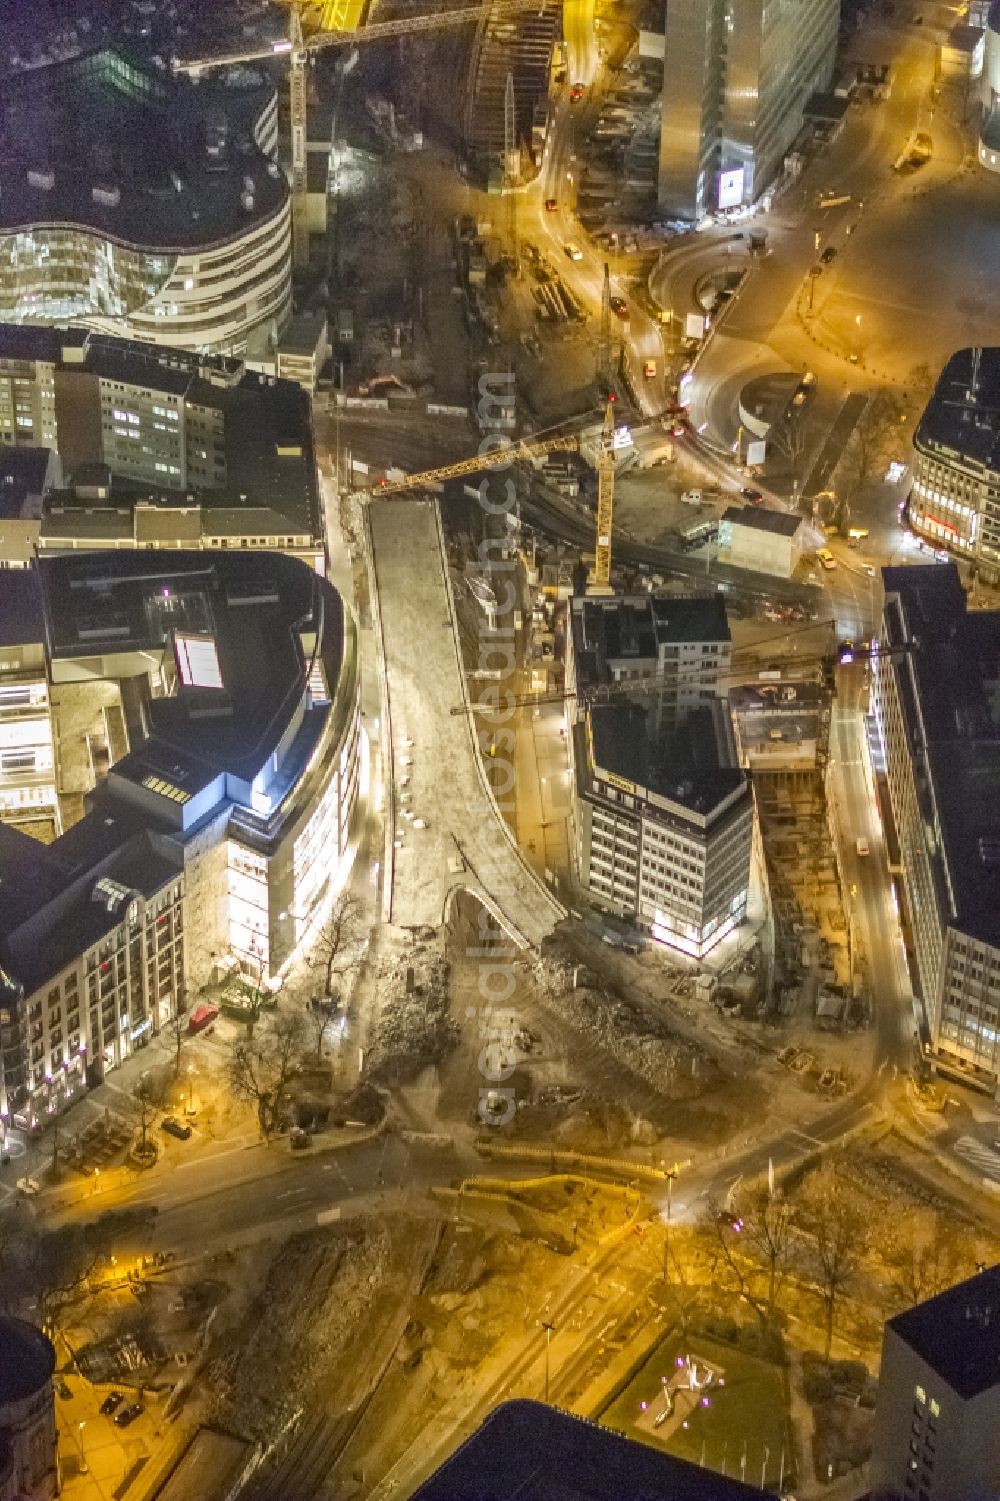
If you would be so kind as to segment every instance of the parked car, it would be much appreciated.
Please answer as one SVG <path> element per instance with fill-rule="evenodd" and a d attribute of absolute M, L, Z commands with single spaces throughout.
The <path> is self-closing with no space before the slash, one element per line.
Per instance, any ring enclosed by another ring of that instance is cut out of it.
<path fill-rule="evenodd" d="M 124 1396 L 121 1392 L 115 1391 L 111 1391 L 100 1404 L 100 1412 L 105 1415 L 110 1415 L 124 1400 Z"/>
<path fill-rule="evenodd" d="M 859 836 L 856 841 L 856 850 L 859 857 L 867 857 L 870 852 L 870 847 L 867 839 L 863 836 Z"/>
<path fill-rule="evenodd" d="M 645 359 L 643 366 L 643 374 L 645 379 L 650 379 L 655 378 L 657 371 L 657 365 L 655 359 Z"/>
<path fill-rule="evenodd" d="M 585 92 L 585 84 L 578 82 L 572 85 L 570 91 L 569 95 L 571 102 L 575 103 L 580 101 L 583 97 Z"/>
<path fill-rule="evenodd" d="M 628 305 L 625 299 L 618 295 L 614 295 L 610 297 L 610 310 L 622 319 L 628 318 L 629 313 Z"/>
<path fill-rule="evenodd" d="M 129 1427 L 144 1411 L 141 1403 L 136 1402 L 120 1408 L 114 1418 L 115 1425 L 121 1428 Z"/>
<path fill-rule="evenodd" d="M 763 496 L 760 491 L 749 487 L 745 487 L 740 491 L 742 498 L 752 505 L 761 505 L 763 502 Z"/>
<path fill-rule="evenodd" d="M 583 252 L 576 242 L 570 241 L 564 245 L 565 254 L 574 262 L 579 262 L 583 260 Z"/>
<path fill-rule="evenodd" d="M 823 265 L 830 265 L 836 257 L 838 252 L 836 248 L 832 246 L 827 246 L 823 251 L 819 259 Z"/>
<path fill-rule="evenodd" d="M 546 211 L 553 212 L 558 209 L 558 200 L 553 197 L 546 199 L 544 205 Z"/>
<path fill-rule="evenodd" d="M 162 1123 L 162 1130 L 179 1140 L 188 1140 L 192 1134 L 192 1127 L 179 1121 L 172 1117 L 166 1117 Z"/>

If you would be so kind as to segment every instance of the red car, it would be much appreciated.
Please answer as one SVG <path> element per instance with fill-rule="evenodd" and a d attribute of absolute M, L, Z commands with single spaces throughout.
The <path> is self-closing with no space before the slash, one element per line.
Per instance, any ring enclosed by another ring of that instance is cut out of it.
<path fill-rule="evenodd" d="M 581 83 L 576 83 L 571 87 L 569 96 L 572 103 L 578 102 L 583 98 L 585 90 L 585 85 Z"/>
<path fill-rule="evenodd" d="M 625 299 L 618 295 L 610 296 L 610 310 L 620 318 L 624 319 L 628 317 L 628 305 Z"/>
<path fill-rule="evenodd" d="M 547 198 L 544 204 L 545 210 L 551 212 L 558 210 L 558 200 L 555 198 Z"/>

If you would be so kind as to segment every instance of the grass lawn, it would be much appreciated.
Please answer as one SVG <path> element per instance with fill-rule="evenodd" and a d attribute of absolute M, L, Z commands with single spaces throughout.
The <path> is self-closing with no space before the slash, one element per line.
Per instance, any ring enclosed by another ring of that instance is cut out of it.
<path fill-rule="evenodd" d="M 624 1391 L 602 1415 L 601 1423 L 680 1457 L 740 1479 L 742 1473 L 748 1483 L 759 1487 L 764 1466 L 764 1484 L 777 1490 L 784 1447 L 784 1481 L 787 1486 L 791 1477 L 792 1457 L 786 1393 L 786 1374 L 783 1367 L 700 1335 L 683 1336 L 672 1331 L 665 1336 Z M 724 1386 L 710 1390 L 710 1406 L 697 1406 L 687 1423 L 663 1439 L 636 1426 L 641 1402 L 652 1404 L 660 1399 L 661 1377 L 672 1373 L 677 1357 L 688 1354 L 725 1369 Z"/>

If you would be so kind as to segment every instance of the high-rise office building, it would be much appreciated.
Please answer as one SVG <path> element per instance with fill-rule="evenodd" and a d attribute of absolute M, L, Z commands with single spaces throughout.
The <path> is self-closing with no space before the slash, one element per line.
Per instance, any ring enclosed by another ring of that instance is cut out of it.
<path fill-rule="evenodd" d="M 997 1495 L 1000 1472 L 1000 1267 L 993 1267 L 891 1319 L 885 1326 L 873 1448 L 868 1477 L 871 1497 L 896 1501 L 984 1501 Z"/>
<path fill-rule="evenodd" d="M 954 565 L 883 569 L 885 602 L 873 678 L 873 702 L 901 875 L 903 916 L 914 988 L 922 1003 L 926 1024 L 925 1041 L 944 1059 L 951 1058 L 993 1080 L 1000 1078 L 1000 611 L 969 611 Z"/>
<path fill-rule="evenodd" d="M 777 176 L 802 127 L 808 96 L 827 87 L 832 76 L 839 24 L 840 0 L 666 0 L 662 117 L 657 206 L 663 214 L 695 220 L 711 210 L 753 203 Z"/>
<path fill-rule="evenodd" d="M 698 599 L 638 596 L 573 599 L 567 636 L 567 683 L 580 695 L 572 742 L 576 779 L 576 816 L 579 868 L 597 902 L 650 932 L 655 939 L 699 959 L 746 917 L 753 824 L 753 800 L 748 778 L 740 768 L 722 682 L 730 661 L 730 632 L 721 596 Z M 602 704 L 608 690 L 625 695 Z"/>

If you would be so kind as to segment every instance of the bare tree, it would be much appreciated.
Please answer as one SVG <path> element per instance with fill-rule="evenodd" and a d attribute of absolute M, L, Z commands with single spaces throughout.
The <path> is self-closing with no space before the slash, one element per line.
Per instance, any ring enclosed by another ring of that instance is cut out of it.
<path fill-rule="evenodd" d="M 903 403 L 895 392 L 883 387 L 873 394 L 861 414 L 845 446 L 835 474 L 837 505 L 835 516 L 837 526 L 843 532 L 847 528 L 851 506 L 859 494 L 878 474 L 902 439 L 901 422 L 906 418 Z"/>
<path fill-rule="evenodd" d="M 235 1095 L 255 1106 L 261 1135 L 267 1141 L 282 1121 L 289 1084 L 305 1050 L 308 1033 L 305 1019 L 300 1011 L 280 1014 L 255 1038 L 240 1039 L 234 1042 L 227 1069 L 230 1087 Z"/>
<path fill-rule="evenodd" d="M 830 1359 L 837 1304 L 850 1285 L 866 1253 L 868 1241 L 868 1219 L 862 1206 L 840 1174 L 831 1166 L 827 1166 L 812 1179 L 807 1188 L 800 1210 L 800 1225 L 806 1237 L 808 1257 L 824 1311 L 825 1325 L 825 1359 Z"/>
<path fill-rule="evenodd" d="M 768 434 L 768 442 L 788 460 L 793 490 L 793 499 L 798 500 L 801 479 L 800 464 L 812 435 L 805 408 L 792 406 L 789 410 L 784 420 L 774 425 Z"/>
<path fill-rule="evenodd" d="M 173 1072 L 175 1079 L 179 1077 L 181 1065 L 181 1055 L 183 1045 L 188 1036 L 188 1012 L 179 1008 L 163 1029 L 173 1045 L 174 1052 L 173 1061 Z"/>
<path fill-rule="evenodd" d="M 748 1191 L 733 1200 L 732 1208 L 709 1207 L 709 1225 L 723 1264 L 731 1274 L 737 1292 L 757 1316 L 764 1327 L 772 1321 L 790 1264 L 792 1244 L 792 1218 L 789 1207 L 780 1193 L 771 1193 L 766 1187 Z"/>
<path fill-rule="evenodd" d="M 266 981 L 264 953 L 255 938 L 251 945 L 250 967 L 247 971 L 242 970 L 229 981 L 228 996 L 242 1011 L 248 1042 L 253 1039 L 256 1026 L 265 1006 L 271 999 L 271 993 Z"/>
<path fill-rule="evenodd" d="M 305 1015 L 313 1036 L 315 1057 L 322 1059 L 323 1043 L 335 1017 L 337 1007 L 335 1000 L 314 996 L 309 999 Z"/>
<path fill-rule="evenodd" d="M 337 900 L 317 934 L 308 959 L 309 967 L 320 976 L 323 988 L 321 995 L 329 1000 L 334 994 L 334 980 L 343 970 L 348 949 L 361 937 L 362 921 L 362 908 L 359 900 L 352 892 L 346 891 Z"/>
<path fill-rule="evenodd" d="M 140 1158 L 147 1157 L 149 1144 L 148 1133 L 158 1111 L 163 1105 L 165 1098 L 165 1091 L 162 1079 L 152 1072 L 148 1071 L 137 1080 L 128 1097 L 130 1107 L 134 1117 L 139 1135 L 138 1152 Z"/>
<path fill-rule="evenodd" d="M 895 1216 L 880 1241 L 879 1254 L 894 1301 L 902 1308 L 909 1308 L 945 1290 L 968 1273 L 968 1256 L 953 1235 L 950 1225 L 935 1210 L 919 1209 Z"/>

